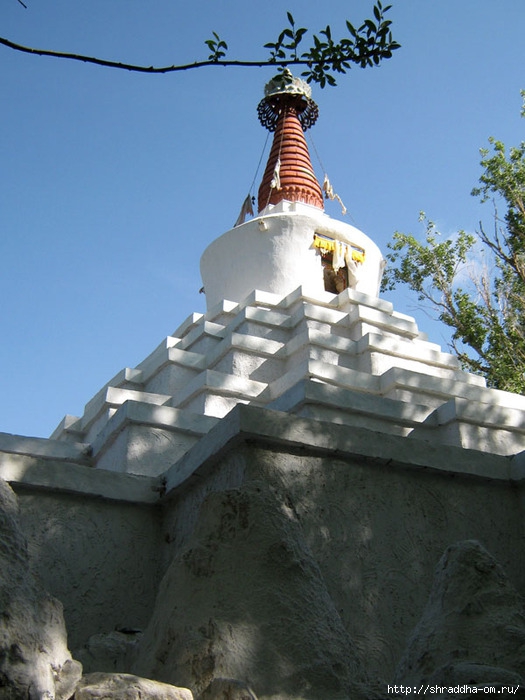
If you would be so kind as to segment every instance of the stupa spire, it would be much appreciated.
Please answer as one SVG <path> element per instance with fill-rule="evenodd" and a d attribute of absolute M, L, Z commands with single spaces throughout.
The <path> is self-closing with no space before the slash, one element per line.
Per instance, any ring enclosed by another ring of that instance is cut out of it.
<path fill-rule="evenodd" d="M 274 138 L 266 168 L 258 193 L 258 211 L 260 212 L 269 204 L 276 204 L 284 200 L 292 202 L 303 202 L 324 210 L 321 187 L 314 174 L 304 133 L 318 118 L 318 107 L 311 97 L 311 90 L 307 83 L 294 76 L 286 69 L 274 78 L 265 86 L 265 96 L 258 106 L 258 114 L 261 124 L 274 133 Z"/>

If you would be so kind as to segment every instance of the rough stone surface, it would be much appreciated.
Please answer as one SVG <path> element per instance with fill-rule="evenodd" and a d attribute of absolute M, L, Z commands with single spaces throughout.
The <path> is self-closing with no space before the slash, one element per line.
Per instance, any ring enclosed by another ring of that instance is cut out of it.
<path fill-rule="evenodd" d="M 491 477 L 480 467 L 489 461 L 489 455 L 464 454 L 457 448 L 444 449 L 429 444 L 424 455 L 414 448 L 412 440 L 376 434 L 244 407 L 251 418 L 241 425 L 251 437 L 258 429 L 262 439 L 225 446 L 223 442 L 214 443 L 201 457 L 202 467 L 157 508 L 55 491 L 18 486 L 22 527 L 28 538 L 32 566 L 46 589 L 63 603 L 69 643 L 75 659 L 85 662 L 77 653 L 91 637 L 125 627 L 146 629 L 153 612 L 159 582 L 173 560 L 191 546 L 201 505 L 210 492 L 244 488 L 244 484 L 260 479 L 282 497 L 300 520 L 300 530 L 323 577 L 324 584 L 368 674 L 391 683 L 408 638 L 427 602 L 437 561 L 450 542 L 477 538 L 495 555 L 520 591 L 525 591 L 525 566 L 522 551 L 523 500 L 519 500 L 520 485 L 505 480 L 505 458 L 496 457 Z M 453 477 L 443 469 L 423 468 L 415 458 L 426 458 L 429 465 L 438 453 L 455 469 Z M 350 450 L 384 454 L 388 447 L 393 464 L 348 454 Z M 85 671 L 131 671 L 132 666 L 105 667 L 87 664 Z M 404 469 L 397 464 L 410 460 L 413 467 Z M 260 508 L 260 528 L 264 527 L 265 512 Z M 233 671 L 222 675 L 239 679 Z M 469 477 L 462 477 L 459 467 L 466 470 Z M 225 431 L 231 423 L 229 418 L 222 426 Z M 98 469 L 89 471 L 96 478 Z M 496 479 L 498 469 L 504 477 Z"/>
<path fill-rule="evenodd" d="M 525 590 L 525 573 L 519 540 L 522 524 L 522 514 L 514 487 L 481 479 L 454 477 L 424 469 L 401 469 L 368 461 L 318 456 L 305 449 L 260 448 L 252 443 L 231 450 L 168 501 L 163 524 L 167 535 L 163 564 L 166 569 L 170 562 L 189 546 L 199 518 L 199 508 L 210 492 L 243 487 L 252 481 L 262 480 L 279 494 L 296 513 L 310 552 L 317 564 L 335 607 L 358 652 L 361 666 L 372 676 L 391 683 L 411 631 L 417 623 L 427 601 L 437 563 L 448 544 L 465 539 L 479 539 L 493 552 L 520 589 Z M 335 432 L 326 424 L 315 424 L 319 441 L 334 438 Z M 370 451 L 381 441 L 381 450 L 389 444 L 385 436 L 370 441 Z M 400 441 L 405 455 L 412 457 L 410 440 Z M 307 441 L 312 425 L 308 421 L 304 431 L 296 436 L 297 445 L 302 434 Z M 281 434 L 289 436 L 289 422 L 281 418 Z M 360 434 L 355 431 L 348 435 L 357 443 Z M 264 434 L 265 425 L 259 420 L 259 430 Z M 333 439 L 334 449 L 341 444 Z M 476 454 L 473 464 L 481 462 Z M 262 528 L 265 515 L 261 510 Z"/>
<path fill-rule="evenodd" d="M 253 691 L 244 683 L 232 679 L 216 678 L 210 684 L 203 693 L 199 696 L 198 700 L 258 700 Z"/>
<path fill-rule="evenodd" d="M 436 683 L 442 685 L 467 683 L 478 684 L 506 684 L 525 675 L 525 616 L 522 600 L 501 567 L 477 541 L 462 541 L 448 548 L 439 562 L 429 600 L 420 620 L 411 636 L 396 673 L 396 682 L 416 686 Z"/>
<path fill-rule="evenodd" d="M 141 635 L 141 631 L 130 629 L 125 631 L 115 631 L 93 635 L 84 647 L 74 651 L 74 655 L 82 664 L 85 673 L 100 672 L 127 672 L 136 645 Z"/>
<path fill-rule="evenodd" d="M 46 589 L 63 603 L 70 650 L 82 648 L 92 636 L 122 628 L 145 628 L 153 608 L 158 580 L 157 565 L 161 536 L 155 509 L 101 498 L 74 495 L 56 490 L 34 491 L 26 489 L 19 494 L 21 526 L 28 539 L 31 565 Z M 91 670 L 105 670 L 99 667 Z"/>
<path fill-rule="evenodd" d="M 193 695 L 189 689 L 158 682 L 128 674 L 94 673 L 83 676 L 74 695 L 74 700 L 142 700 L 146 698 L 150 700 L 193 700 Z"/>
<path fill-rule="evenodd" d="M 0 617 L 0 699 L 5 700 L 32 699 L 69 700 L 82 673 L 82 666 L 72 659 L 68 649 L 61 603 L 49 595 L 41 586 L 30 570 L 27 544 L 19 526 L 17 500 L 12 490 L 4 481 L 0 479 L 0 609 L 2 613 Z"/>
<path fill-rule="evenodd" d="M 329 700 L 346 697 L 358 672 L 355 651 L 304 538 L 300 524 L 292 508 L 262 481 L 241 489 L 210 494 L 202 505 L 195 532 L 188 545 L 169 567 L 160 586 L 154 614 L 139 646 L 135 672 L 169 682 L 179 682 L 191 688 L 197 696 L 216 678 L 235 678 L 249 685 L 260 700 L 273 697 Z"/>
<path fill-rule="evenodd" d="M 495 686 L 499 685 L 508 687 L 513 686 L 523 685 L 523 680 L 520 674 L 514 672 L 504 668 L 469 662 L 460 662 L 448 664 L 436 670 L 429 679 L 429 685 L 434 686 L 460 688 L 466 685 L 471 686 Z"/>

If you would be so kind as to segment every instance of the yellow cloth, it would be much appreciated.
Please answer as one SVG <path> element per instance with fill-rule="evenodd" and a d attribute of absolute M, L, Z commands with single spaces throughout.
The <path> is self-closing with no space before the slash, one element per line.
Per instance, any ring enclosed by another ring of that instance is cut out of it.
<path fill-rule="evenodd" d="M 322 237 L 314 233 L 314 247 L 318 249 L 323 253 L 334 252 L 334 262 L 336 262 L 336 255 L 339 260 L 340 250 L 338 255 L 337 247 L 345 245 L 342 242 Z M 355 247 L 350 244 L 349 247 L 351 250 L 351 259 L 358 263 L 364 263 L 365 259 L 365 250 Z M 339 265 L 338 269 L 344 265 Z M 333 266 L 335 270 L 335 264 Z M 343 255 L 344 257 L 344 250 Z"/>

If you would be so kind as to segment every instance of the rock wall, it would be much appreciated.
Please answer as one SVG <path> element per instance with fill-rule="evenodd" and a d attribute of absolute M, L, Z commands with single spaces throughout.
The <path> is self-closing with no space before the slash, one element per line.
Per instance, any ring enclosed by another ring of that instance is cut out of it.
<path fill-rule="evenodd" d="M 216 676 L 249 681 L 262 697 L 343 698 L 354 681 L 365 680 L 354 646 L 330 595 L 319 567 L 306 542 L 300 522 L 293 508 L 279 491 L 261 480 L 251 482 L 240 489 L 209 494 L 202 504 L 196 528 L 188 544 L 172 561 L 160 585 L 154 614 L 138 650 L 136 673 L 187 686 L 201 693 Z"/>
<path fill-rule="evenodd" d="M 144 628 L 151 614 L 157 586 L 160 545 L 160 523 L 155 507 L 116 502 L 103 499 L 50 491 L 36 491 L 25 489 L 19 492 L 21 526 L 29 541 L 29 553 L 33 569 L 45 588 L 62 602 L 69 635 L 70 648 L 82 647 L 92 635 L 117 629 Z"/>
<path fill-rule="evenodd" d="M 468 540 L 451 545 L 444 553 L 437 566 L 432 588 L 422 615 L 411 635 L 406 649 L 396 671 L 396 682 L 418 687 L 478 685 L 498 686 L 523 685 L 525 677 L 525 610 L 522 597 L 518 593 L 497 561 L 476 541 Z M 496 692 L 506 694 L 499 687 Z"/>
<path fill-rule="evenodd" d="M 166 507 L 165 529 L 172 543 L 168 560 L 193 547 L 195 532 L 201 528 L 209 492 L 216 490 L 225 497 L 224 483 L 228 473 L 238 496 L 251 492 L 252 484 L 262 481 L 279 494 L 295 519 L 304 545 L 317 565 L 324 584 L 343 625 L 353 642 L 360 664 L 371 675 L 391 679 L 410 633 L 424 609 L 437 562 L 449 544 L 464 539 L 477 539 L 497 557 L 519 590 L 525 590 L 525 560 L 517 554 L 522 532 L 522 512 L 517 489 L 513 485 L 442 473 L 402 469 L 379 463 L 331 458 L 245 445 L 229 453 L 207 476 L 181 492 L 173 504 Z"/>
<path fill-rule="evenodd" d="M 523 481 L 514 459 L 448 446 L 434 446 L 425 442 L 248 407 L 238 407 L 167 472 L 161 480 L 111 473 L 111 483 L 103 484 L 109 473 L 86 466 L 44 466 L 41 471 L 10 473 L 20 501 L 19 523 L 28 539 L 27 561 L 49 592 L 63 602 L 73 656 L 85 663 L 85 672 L 135 674 L 121 681 L 136 686 L 138 676 L 190 689 L 198 700 L 254 697 L 263 700 L 358 700 L 384 697 L 387 683 L 468 678 L 485 682 L 495 668 L 501 680 L 520 679 L 524 669 L 494 632 L 493 620 L 503 620 L 501 629 L 513 629 L 518 656 L 522 653 L 523 615 L 519 593 L 525 591 L 525 559 L 523 555 Z M 464 619 L 458 613 L 453 626 L 442 623 L 451 613 L 443 600 L 461 600 L 471 613 L 469 632 L 459 646 L 455 641 Z M 70 474 L 83 478 L 84 493 L 74 493 Z M 41 475 L 57 470 L 53 488 Z M 451 543 L 474 540 L 476 544 L 449 549 Z M 430 644 L 438 634 L 442 655 Z M 430 655 L 433 663 L 419 664 Z"/>
<path fill-rule="evenodd" d="M 69 700 L 82 673 L 82 668 L 79 663 L 73 660 L 68 649 L 66 629 L 62 615 L 62 604 L 45 590 L 38 579 L 31 573 L 26 541 L 20 526 L 18 515 L 18 504 L 14 493 L 6 483 L 0 479 L 0 699 L 5 700 Z"/>

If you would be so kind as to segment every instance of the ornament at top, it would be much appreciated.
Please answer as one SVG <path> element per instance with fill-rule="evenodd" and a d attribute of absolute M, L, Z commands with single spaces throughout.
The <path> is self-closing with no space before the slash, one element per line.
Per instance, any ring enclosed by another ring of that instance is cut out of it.
<path fill-rule="evenodd" d="M 311 89 L 308 83 L 294 76 L 289 69 L 285 68 L 282 73 L 277 74 L 265 87 L 265 95 L 257 107 L 258 117 L 261 124 L 271 132 L 275 131 L 279 115 L 284 108 L 290 107 L 294 109 L 304 132 L 314 125 L 318 117 L 319 111 L 317 104 L 311 99 Z"/>

